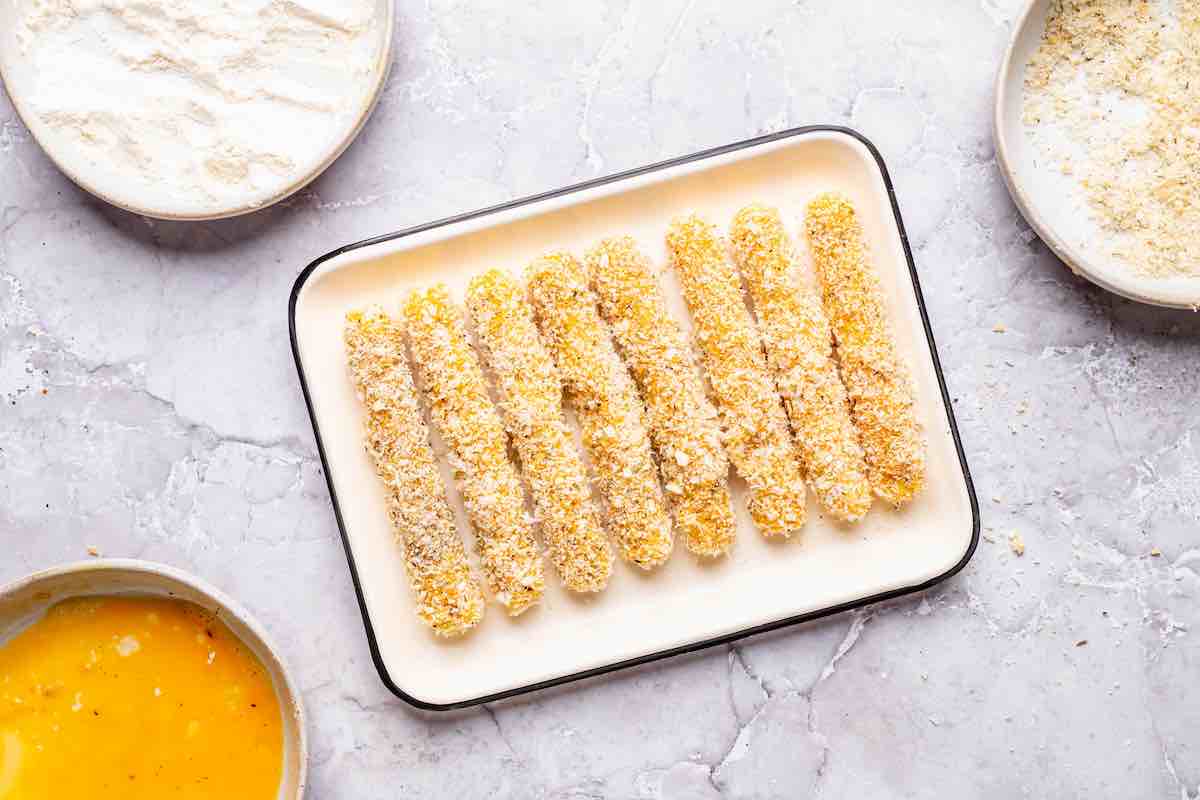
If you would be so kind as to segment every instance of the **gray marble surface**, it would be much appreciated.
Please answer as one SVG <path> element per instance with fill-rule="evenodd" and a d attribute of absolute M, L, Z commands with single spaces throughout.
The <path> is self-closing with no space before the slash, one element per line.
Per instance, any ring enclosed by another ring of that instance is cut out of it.
<path fill-rule="evenodd" d="M 994 73 L 1020 0 L 869 2 L 665 0 L 661 3 L 401 2 L 395 68 L 377 113 L 357 143 L 314 185 L 286 204 L 234 222 L 172 225 L 133 217 L 88 198 L 57 173 L 0 98 L 0 582 L 99 549 L 103 554 L 160 560 L 197 573 L 242 599 L 276 635 L 304 690 L 311 716 L 313 797 L 730 798 L 1195 797 L 1200 790 L 1200 436 L 1196 436 L 1200 315 L 1130 305 L 1073 277 L 1032 234 L 1009 201 L 996 166 L 989 124 Z M 415 223 L 787 126 L 821 122 L 853 124 L 875 140 L 891 165 L 983 512 L 985 539 L 964 573 L 924 595 L 480 711 L 420 716 L 386 693 L 371 662 L 288 348 L 285 304 L 292 281 L 306 263 L 334 246 Z M 1015 531 L 1027 542 L 1021 558 L 1006 543 Z"/>

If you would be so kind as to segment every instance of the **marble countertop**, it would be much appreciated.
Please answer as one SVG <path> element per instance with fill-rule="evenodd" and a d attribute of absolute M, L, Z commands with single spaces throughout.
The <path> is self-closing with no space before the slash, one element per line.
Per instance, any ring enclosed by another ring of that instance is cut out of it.
<path fill-rule="evenodd" d="M 53 169 L 2 98 L 0 107 L 0 582 L 99 549 L 104 555 L 155 559 L 195 572 L 240 598 L 274 633 L 303 688 L 311 716 L 311 797 L 717 798 L 1194 797 L 1200 790 L 1200 436 L 1196 436 L 1200 315 L 1132 305 L 1073 277 L 1041 244 L 1012 206 L 996 166 L 990 129 L 993 76 L 1021 0 L 801 1 L 614 3 L 400 2 L 395 68 L 375 116 L 356 144 L 316 183 L 286 204 L 236 221 L 191 225 L 154 222 L 112 209 L 84 195 Z M 371 662 L 289 350 L 285 304 L 294 277 L 309 261 L 340 243 L 776 129 L 810 123 L 852 124 L 873 139 L 890 163 L 983 512 L 984 540 L 961 575 L 920 596 L 489 708 L 447 715 L 417 714 L 385 692 Z M 1007 545 L 1014 532 L 1027 544 L 1022 558 Z"/>

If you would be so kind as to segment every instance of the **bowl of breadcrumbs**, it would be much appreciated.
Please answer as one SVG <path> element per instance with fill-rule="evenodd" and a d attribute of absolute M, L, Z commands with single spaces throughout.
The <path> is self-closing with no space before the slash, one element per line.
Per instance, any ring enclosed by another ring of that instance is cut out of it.
<path fill-rule="evenodd" d="M 1017 24 L 997 80 L 995 130 L 998 162 L 1017 206 L 1040 237 L 1071 269 L 1110 291 L 1145 303 L 1200 309 L 1200 3 L 1159 0 L 1032 0 Z"/>

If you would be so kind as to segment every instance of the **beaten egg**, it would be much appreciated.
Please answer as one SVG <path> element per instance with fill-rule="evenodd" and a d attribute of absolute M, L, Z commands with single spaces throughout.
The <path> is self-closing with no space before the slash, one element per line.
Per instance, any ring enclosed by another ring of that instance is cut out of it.
<path fill-rule="evenodd" d="M 67 599 L 51 607 L 45 615 L 0 647 L 0 800 L 41 800 L 51 798 L 243 798 L 247 800 L 277 800 L 283 765 L 283 721 L 272 680 L 261 663 L 215 615 L 189 602 L 150 596 L 106 596 Z"/>

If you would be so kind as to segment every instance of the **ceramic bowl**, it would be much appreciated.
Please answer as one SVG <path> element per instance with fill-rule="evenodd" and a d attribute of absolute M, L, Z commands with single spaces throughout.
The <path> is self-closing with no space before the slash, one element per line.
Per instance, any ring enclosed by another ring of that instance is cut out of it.
<path fill-rule="evenodd" d="M 1100 229 L 1068 194 L 1070 179 L 1042 165 L 1032 142 L 1025 133 L 1022 118 L 1025 66 L 1039 46 L 1052 0 L 1031 0 L 1014 26 L 1012 38 L 1001 63 L 996 83 L 994 125 L 997 161 L 1014 201 L 1029 224 L 1052 251 L 1075 272 L 1107 290 L 1136 301 L 1168 307 L 1195 308 L 1200 305 L 1200 277 L 1150 278 L 1138 274 L 1130 266 L 1097 250 L 1087 249 L 1080 245 L 1097 237 Z"/>
<path fill-rule="evenodd" d="M 92 595 L 150 595 L 175 598 L 193 603 L 217 615 L 262 663 L 273 681 L 283 717 L 284 760 L 279 800 L 301 800 L 305 793 L 307 769 L 307 741 L 304 709 L 301 695 L 289 677 L 285 666 L 260 625 L 232 599 L 203 581 L 168 566 L 137 560 L 103 559 L 64 565 L 37 572 L 0 588 L 0 642 L 7 640 L 35 620 L 56 602 L 72 597 Z"/>
<path fill-rule="evenodd" d="M 137 214 L 158 219 L 184 221 L 203 221 L 234 217 L 259 211 L 290 197 L 321 175 L 357 138 L 377 104 L 388 76 L 392 59 L 396 12 L 393 0 L 376 0 L 380 47 L 363 101 L 353 118 L 322 150 L 313 153 L 308 166 L 278 191 L 266 193 L 200 213 L 182 213 L 176 209 L 144 202 L 120 187 L 116 172 L 91 169 L 85 160 L 78 157 L 79 151 L 51 140 L 44 132 L 42 123 L 32 112 L 28 98 L 21 93 L 22 81 L 14 80 L 25 66 L 21 61 L 18 36 L 19 2 L 0 2 L 0 78 L 19 117 L 56 167 L 81 188 L 105 202 Z"/>

